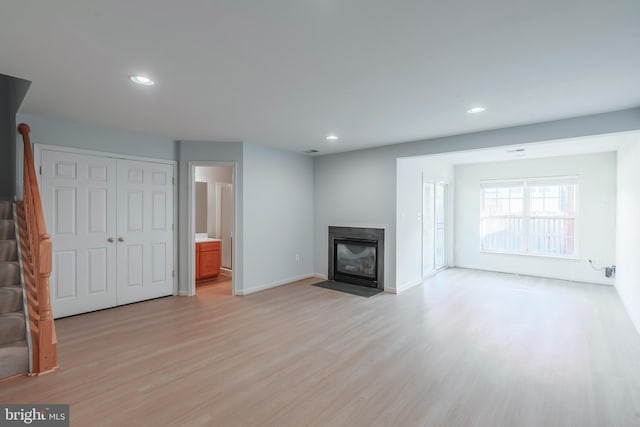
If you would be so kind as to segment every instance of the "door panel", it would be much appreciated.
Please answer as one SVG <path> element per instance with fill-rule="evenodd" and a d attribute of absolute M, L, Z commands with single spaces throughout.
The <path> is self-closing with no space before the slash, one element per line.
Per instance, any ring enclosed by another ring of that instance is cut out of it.
<path fill-rule="evenodd" d="M 221 249 L 221 261 L 223 268 L 232 269 L 232 241 L 233 219 L 233 188 L 231 184 L 224 184 L 221 186 L 220 197 L 220 227 Z"/>
<path fill-rule="evenodd" d="M 118 241 L 117 304 L 124 304 L 173 294 L 173 233 L 172 229 L 173 207 L 173 169 L 171 165 L 125 160 L 118 160 L 118 214 Z"/>
<path fill-rule="evenodd" d="M 447 187 L 445 184 L 439 184 L 436 186 L 435 209 L 435 268 L 438 269 L 447 265 L 446 252 L 446 223 Z"/>
<path fill-rule="evenodd" d="M 97 156 L 80 155 L 56 151 L 42 150 L 42 168 L 41 191 L 46 221 L 53 243 L 53 269 L 51 277 L 51 300 L 55 318 L 116 306 L 116 285 L 114 272 L 116 268 L 116 244 L 107 240 L 116 235 L 116 217 L 114 208 L 116 201 L 116 160 Z"/>

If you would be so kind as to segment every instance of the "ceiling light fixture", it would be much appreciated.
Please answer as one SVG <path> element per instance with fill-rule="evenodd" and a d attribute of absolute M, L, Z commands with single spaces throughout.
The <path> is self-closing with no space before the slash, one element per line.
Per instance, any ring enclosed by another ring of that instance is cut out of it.
<path fill-rule="evenodd" d="M 326 140 L 334 141 L 339 139 L 338 136 L 334 135 L 335 134 L 331 134 L 326 137 Z"/>
<path fill-rule="evenodd" d="M 486 108 L 481 106 L 475 106 L 477 107 L 473 107 L 468 110 L 467 109 L 467 113 L 472 114 L 476 114 L 481 113 L 486 111 Z"/>
<path fill-rule="evenodd" d="M 146 76 L 140 75 L 130 75 L 129 78 L 131 81 L 137 84 L 147 86 L 151 86 L 155 84 L 155 82 L 150 78 Z"/>

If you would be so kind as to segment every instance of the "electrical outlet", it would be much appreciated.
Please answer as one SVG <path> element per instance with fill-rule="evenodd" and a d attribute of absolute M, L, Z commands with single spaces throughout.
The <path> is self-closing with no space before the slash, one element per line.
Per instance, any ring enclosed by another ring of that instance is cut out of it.
<path fill-rule="evenodd" d="M 295 260 L 298 261 L 300 261 L 300 254 L 296 254 L 295 256 Z"/>

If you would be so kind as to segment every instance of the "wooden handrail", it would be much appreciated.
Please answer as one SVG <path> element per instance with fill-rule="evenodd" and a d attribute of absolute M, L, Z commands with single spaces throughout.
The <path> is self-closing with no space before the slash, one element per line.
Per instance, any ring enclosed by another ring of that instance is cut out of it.
<path fill-rule="evenodd" d="M 23 177 L 23 200 L 17 203 L 18 221 L 23 250 L 21 259 L 24 271 L 30 274 L 23 274 L 28 296 L 27 301 L 32 345 L 31 354 L 32 361 L 30 374 L 37 375 L 57 369 L 57 341 L 53 316 L 51 308 L 49 279 L 52 268 L 52 242 L 50 237 L 47 233 L 29 134 L 30 130 L 29 126 L 23 123 L 18 126 L 18 132 L 22 135 L 24 148 Z"/>

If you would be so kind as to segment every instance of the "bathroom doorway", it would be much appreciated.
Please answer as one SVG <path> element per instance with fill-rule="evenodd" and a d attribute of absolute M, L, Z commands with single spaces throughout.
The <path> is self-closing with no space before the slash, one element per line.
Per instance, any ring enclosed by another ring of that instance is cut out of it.
<path fill-rule="evenodd" d="M 193 237 L 194 241 L 194 270 L 195 290 L 196 294 L 233 295 L 233 268 L 234 206 L 234 166 L 230 164 L 207 164 L 199 163 L 192 166 L 194 205 Z"/>

